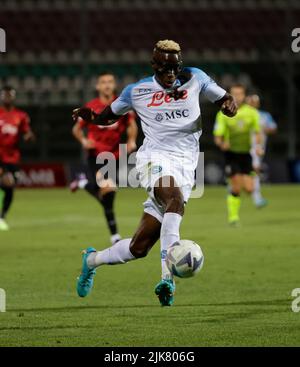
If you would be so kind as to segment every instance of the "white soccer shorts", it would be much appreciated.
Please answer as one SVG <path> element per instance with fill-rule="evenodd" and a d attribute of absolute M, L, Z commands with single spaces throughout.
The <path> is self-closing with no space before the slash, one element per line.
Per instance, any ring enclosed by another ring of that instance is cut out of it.
<path fill-rule="evenodd" d="M 195 160 L 197 164 L 197 159 L 191 161 L 164 153 L 154 153 L 148 154 L 144 152 L 137 155 L 136 169 L 137 169 L 141 186 L 146 190 L 149 196 L 148 200 L 144 204 L 144 211 L 154 217 L 161 222 L 164 214 L 164 208 L 155 200 L 154 190 L 155 186 L 158 182 L 159 178 L 167 176 L 174 177 L 176 183 L 182 192 L 185 203 L 187 202 L 191 194 L 191 192 L 195 182 Z M 168 180 L 164 183 L 168 186 Z"/>

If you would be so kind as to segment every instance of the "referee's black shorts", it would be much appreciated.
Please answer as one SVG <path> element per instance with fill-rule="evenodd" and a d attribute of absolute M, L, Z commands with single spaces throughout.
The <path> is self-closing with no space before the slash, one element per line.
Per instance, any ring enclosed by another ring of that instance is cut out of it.
<path fill-rule="evenodd" d="M 251 153 L 238 153 L 230 151 L 226 151 L 228 152 L 225 152 L 225 171 L 227 176 L 230 177 L 239 174 L 249 175 L 253 173 L 252 158 L 250 154 Z"/>
<path fill-rule="evenodd" d="M 18 171 L 19 173 L 20 167 L 16 164 L 5 163 L 1 161 L 0 162 L 0 176 L 2 172 L 3 173 L 11 173 L 14 177 L 15 180 L 17 180 L 18 176 Z"/>

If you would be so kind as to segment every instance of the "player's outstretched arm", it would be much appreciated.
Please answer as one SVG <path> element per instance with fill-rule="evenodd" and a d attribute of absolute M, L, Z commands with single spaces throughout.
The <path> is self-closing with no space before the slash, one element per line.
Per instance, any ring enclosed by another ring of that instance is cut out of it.
<path fill-rule="evenodd" d="M 233 96 L 228 93 L 226 93 L 223 97 L 215 102 L 221 109 L 222 113 L 227 116 L 230 117 L 232 117 L 236 115 L 238 107 L 233 97 Z"/>
<path fill-rule="evenodd" d="M 31 129 L 30 129 L 24 134 L 23 138 L 25 142 L 34 142 L 36 140 L 36 136 L 35 135 Z"/>
<path fill-rule="evenodd" d="M 120 118 L 121 117 L 113 113 L 111 108 L 112 107 L 108 106 L 99 114 L 97 114 L 89 108 L 87 107 L 83 107 L 73 110 L 73 115 L 72 115 L 74 122 L 75 120 L 76 122 L 79 117 L 88 122 L 92 123 L 96 125 L 110 125 Z"/>

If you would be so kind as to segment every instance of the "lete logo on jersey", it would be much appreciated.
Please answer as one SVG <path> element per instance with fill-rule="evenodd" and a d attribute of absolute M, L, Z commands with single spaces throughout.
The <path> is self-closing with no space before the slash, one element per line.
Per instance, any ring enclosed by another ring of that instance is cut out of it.
<path fill-rule="evenodd" d="M 169 94 L 162 91 L 158 91 L 160 92 L 156 92 L 153 94 L 151 102 L 148 105 L 147 103 L 147 107 L 155 106 L 159 106 L 163 104 L 164 103 L 170 103 L 175 100 L 174 99 L 174 98 L 169 95 Z M 183 90 L 183 94 L 182 95 L 179 99 L 185 100 L 188 96 L 188 92 L 187 90 Z"/>

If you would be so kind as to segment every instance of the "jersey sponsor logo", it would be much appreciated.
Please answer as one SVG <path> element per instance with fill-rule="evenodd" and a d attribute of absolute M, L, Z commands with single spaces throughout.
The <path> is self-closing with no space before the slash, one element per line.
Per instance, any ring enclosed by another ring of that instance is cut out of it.
<path fill-rule="evenodd" d="M 165 112 L 166 120 L 171 120 L 181 118 L 185 118 L 189 116 L 189 111 L 188 109 L 184 109 L 182 110 L 174 110 L 170 112 Z"/>
<path fill-rule="evenodd" d="M 100 130 L 107 129 L 115 129 L 119 128 L 119 121 L 117 121 L 111 125 L 101 126 L 103 125 L 94 125 L 97 126 Z"/>
<path fill-rule="evenodd" d="M 169 95 L 169 94 L 162 91 L 158 91 L 160 92 L 156 92 L 153 94 L 151 102 L 148 105 L 147 103 L 147 107 L 157 106 L 161 106 L 164 103 L 170 103 L 175 100 L 174 99 L 174 98 Z M 183 90 L 183 93 L 181 97 L 180 98 L 181 100 L 185 100 L 188 96 L 188 90 Z"/>
<path fill-rule="evenodd" d="M 177 109 L 175 110 L 162 113 L 157 113 L 155 117 L 155 120 L 159 122 L 165 120 L 167 121 L 181 118 L 185 118 L 189 117 L 189 111 L 190 110 L 186 109 L 181 110 Z"/>
<path fill-rule="evenodd" d="M 239 129 L 243 129 L 245 125 L 245 121 L 243 120 L 238 120 L 237 122 L 237 126 Z"/>
<path fill-rule="evenodd" d="M 138 93 L 140 94 L 143 93 L 149 93 L 153 90 L 150 88 L 142 88 L 138 89 Z"/>
<path fill-rule="evenodd" d="M 162 113 L 157 113 L 155 117 L 155 120 L 159 122 L 161 122 L 164 118 Z"/>
<path fill-rule="evenodd" d="M 15 135 L 17 135 L 18 131 L 18 127 L 14 126 L 15 125 L 5 124 L 4 126 L 3 124 L 1 130 L 2 134 Z"/>

